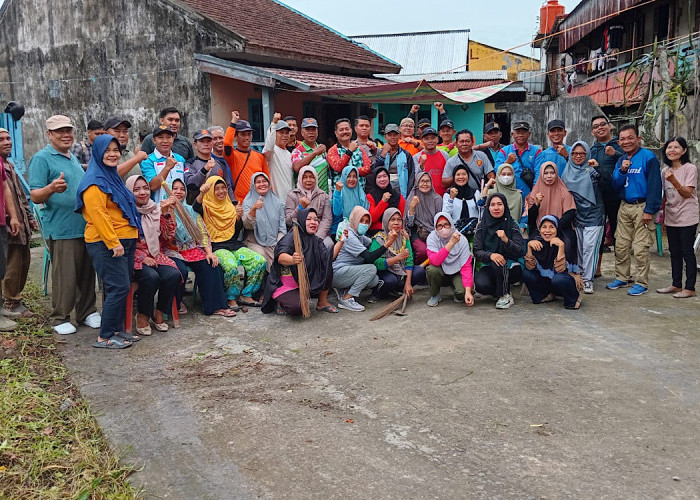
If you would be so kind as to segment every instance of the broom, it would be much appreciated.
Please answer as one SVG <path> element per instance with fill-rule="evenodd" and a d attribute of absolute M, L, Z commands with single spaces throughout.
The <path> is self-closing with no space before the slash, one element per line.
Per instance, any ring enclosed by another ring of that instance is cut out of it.
<path fill-rule="evenodd" d="M 293 225 L 293 235 L 295 250 L 295 252 L 300 254 L 302 256 L 302 260 L 297 265 L 298 283 L 299 287 L 301 311 L 304 318 L 309 318 L 311 315 L 309 300 L 310 302 L 310 287 L 302 247 L 298 225 Z"/>
<path fill-rule="evenodd" d="M 179 201 L 175 205 L 175 210 L 186 229 L 198 246 L 202 244 L 202 239 L 201 232 L 189 214 L 187 213 L 182 205 Z M 169 197 L 173 197 L 172 189 L 163 181 L 162 186 Z"/>
<path fill-rule="evenodd" d="M 403 302 L 406 295 L 402 294 L 401 296 L 386 306 L 380 311 L 369 320 L 371 321 L 375 321 L 383 318 L 391 314 Z"/>

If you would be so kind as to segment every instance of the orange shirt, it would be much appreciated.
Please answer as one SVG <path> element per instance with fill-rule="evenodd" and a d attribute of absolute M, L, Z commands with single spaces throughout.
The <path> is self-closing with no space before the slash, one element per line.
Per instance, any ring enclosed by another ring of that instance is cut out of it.
<path fill-rule="evenodd" d="M 226 131 L 224 139 L 224 157 L 230 168 L 234 184 L 234 195 L 238 203 L 242 203 L 250 188 L 251 179 L 253 174 L 259 172 L 263 172 L 270 178 L 268 166 L 264 156 L 260 153 L 251 149 L 249 152 L 242 152 L 234 149 L 233 145 L 235 137 L 235 127 L 229 126 Z"/>
<path fill-rule="evenodd" d="M 138 239 L 138 229 L 130 225 L 117 204 L 112 201 L 110 197 L 93 184 L 84 191 L 83 196 L 84 207 L 82 212 L 86 223 L 84 236 L 86 243 L 91 243 L 103 241 L 109 250 L 120 245 L 119 239 Z"/>
<path fill-rule="evenodd" d="M 409 153 L 412 157 L 414 155 L 423 149 L 422 142 L 421 144 L 419 140 L 419 145 L 418 147 L 413 145 L 413 143 L 407 142 L 402 137 L 399 141 L 399 146 L 409 152 Z"/>

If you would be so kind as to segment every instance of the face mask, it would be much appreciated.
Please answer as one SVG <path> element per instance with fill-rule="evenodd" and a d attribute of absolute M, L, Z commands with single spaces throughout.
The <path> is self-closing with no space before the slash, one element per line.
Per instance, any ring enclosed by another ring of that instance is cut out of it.
<path fill-rule="evenodd" d="M 368 230 L 369 229 L 369 225 L 367 224 L 362 223 L 358 224 L 358 229 L 357 231 L 359 235 L 364 235 Z"/>
<path fill-rule="evenodd" d="M 513 181 L 514 177 L 512 176 L 506 175 L 502 175 L 498 177 L 499 182 L 504 185 L 510 185 Z"/>
<path fill-rule="evenodd" d="M 452 229 L 450 228 L 444 228 L 437 230 L 437 232 L 438 236 L 442 239 L 447 239 L 451 237 L 452 233 Z"/>

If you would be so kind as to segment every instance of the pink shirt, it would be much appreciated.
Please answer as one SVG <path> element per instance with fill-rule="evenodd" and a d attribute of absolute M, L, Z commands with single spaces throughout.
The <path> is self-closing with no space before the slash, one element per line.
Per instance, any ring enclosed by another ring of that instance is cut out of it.
<path fill-rule="evenodd" d="M 472 261 L 473 257 L 470 255 L 467 261 L 460 270 L 463 286 L 467 288 L 473 289 L 473 280 Z M 449 253 L 446 247 L 442 247 L 438 252 L 431 251 L 429 248 L 427 251 L 428 257 L 430 264 L 437 267 L 442 265 L 443 262 Z"/>
<path fill-rule="evenodd" d="M 663 182 L 666 201 L 664 215 L 664 222 L 667 226 L 676 227 L 682 227 L 691 226 L 700 222 L 699 208 L 697 194 L 697 167 L 691 163 L 685 163 L 675 170 L 672 169 L 674 176 L 680 185 L 686 187 L 693 186 L 693 194 L 688 198 L 683 198 L 673 185 L 669 181 L 665 179 L 665 172 L 672 167 L 664 167 L 661 173 Z"/>

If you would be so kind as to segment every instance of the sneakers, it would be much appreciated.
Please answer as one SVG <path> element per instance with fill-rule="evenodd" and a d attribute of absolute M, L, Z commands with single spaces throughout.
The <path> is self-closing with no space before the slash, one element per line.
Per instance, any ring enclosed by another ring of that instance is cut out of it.
<path fill-rule="evenodd" d="M 380 301 L 380 298 L 373 293 L 372 293 L 367 300 L 368 303 L 373 304 L 374 304 Z"/>
<path fill-rule="evenodd" d="M 430 307 L 436 307 L 439 303 L 441 300 L 441 296 L 439 295 L 435 295 L 437 296 L 431 296 L 427 302 L 427 305 Z"/>
<path fill-rule="evenodd" d="M 4 307 L 1 308 L 0 315 L 1 315 L 8 318 L 17 318 L 23 315 L 21 311 L 13 311 L 8 309 Z"/>
<path fill-rule="evenodd" d="M 633 296 L 639 296 L 643 294 L 648 292 L 648 288 L 643 286 L 639 284 L 635 284 L 628 292 L 628 295 Z"/>
<path fill-rule="evenodd" d="M 73 324 L 69 322 L 65 322 L 60 324 L 53 327 L 55 332 L 60 335 L 67 335 L 76 333 L 77 330 Z"/>
<path fill-rule="evenodd" d="M 16 322 L 4 316 L 0 315 L 0 331 L 5 332 L 7 332 L 15 330 L 17 326 Z"/>
<path fill-rule="evenodd" d="M 351 297 L 347 299 L 340 298 L 338 302 L 338 307 L 341 308 L 356 312 L 361 312 L 365 310 L 365 307 L 355 301 L 354 297 Z"/>
<path fill-rule="evenodd" d="M 101 325 L 101 316 L 98 312 L 94 312 L 86 317 L 83 324 L 91 328 L 95 329 L 99 329 Z"/>
<path fill-rule="evenodd" d="M 591 281 L 586 281 L 585 283 L 584 281 L 583 292 L 586 294 L 592 294 L 594 293 L 593 282 Z"/>
<path fill-rule="evenodd" d="M 508 293 L 499 298 L 496 304 L 496 309 L 507 309 L 514 305 L 514 300 L 511 294 L 509 293 Z"/>
<path fill-rule="evenodd" d="M 611 282 L 606 285 L 606 288 L 612 290 L 628 286 L 628 282 L 623 280 L 615 279 L 615 280 Z"/>

